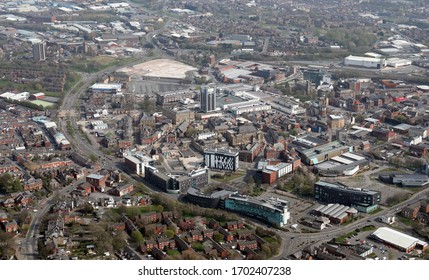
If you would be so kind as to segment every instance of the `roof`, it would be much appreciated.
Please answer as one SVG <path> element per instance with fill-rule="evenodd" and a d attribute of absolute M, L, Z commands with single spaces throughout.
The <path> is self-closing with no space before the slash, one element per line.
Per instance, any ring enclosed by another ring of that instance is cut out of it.
<path fill-rule="evenodd" d="M 99 174 L 91 174 L 87 176 L 87 178 L 99 180 L 103 178 L 104 178 L 104 176 Z"/>
<path fill-rule="evenodd" d="M 418 243 L 423 244 L 427 244 L 427 243 L 411 236 L 394 230 L 386 227 L 382 227 L 378 229 L 371 235 L 379 239 L 399 247 L 406 249 L 416 245 Z"/>
<path fill-rule="evenodd" d="M 374 62 L 379 63 L 381 59 L 379 58 L 364 57 L 358 56 L 353 56 L 351 55 L 347 57 L 344 59 L 350 60 L 357 61 Z"/>
<path fill-rule="evenodd" d="M 120 91 L 122 87 L 122 84 L 108 84 L 96 83 L 93 85 L 89 87 L 93 90 L 116 90 Z"/>

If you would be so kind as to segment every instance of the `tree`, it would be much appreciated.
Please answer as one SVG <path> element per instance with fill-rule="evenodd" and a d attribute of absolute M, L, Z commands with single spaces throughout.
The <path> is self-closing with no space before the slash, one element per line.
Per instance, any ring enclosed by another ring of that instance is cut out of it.
<path fill-rule="evenodd" d="M 216 242 L 220 242 L 224 240 L 224 235 L 220 233 L 215 233 L 214 235 L 214 239 Z"/>
<path fill-rule="evenodd" d="M 127 244 L 126 243 L 126 237 L 124 232 L 121 232 L 121 233 L 114 237 L 112 242 L 113 248 L 116 251 L 123 251 Z"/>
<path fill-rule="evenodd" d="M 132 231 L 131 235 L 132 241 L 140 245 L 144 243 L 145 240 L 141 232 L 136 230 L 134 231 Z"/>
<path fill-rule="evenodd" d="M 170 229 L 166 230 L 165 229 L 164 234 L 165 236 L 170 239 L 174 237 L 174 233 L 175 234 L 173 230 L 168 230 Z"/>
<path fill-rule="evenodd" d="M 262 252 L 264 252 L 264 254 L 268 257 L 272 255 L 272 252 L 270 247 L 269 244 L 265 243 L 266 244 L 262 244 L 261 247 Z"/>
<path fill-rule="evenodd" d="M 4 173 L 6 174 L 0 175 L 0 193 L 5 193 L 18 192 L 23 190 L 22 182 L 18 179 L 14 179 L 12 175 L 8 173 Z"/>
<path fill-rule="evenodd" d="M 98 161 L 98 157 L 94 154 L 90 154 L 89 157 L 90 160 L 94 163 Z"/>

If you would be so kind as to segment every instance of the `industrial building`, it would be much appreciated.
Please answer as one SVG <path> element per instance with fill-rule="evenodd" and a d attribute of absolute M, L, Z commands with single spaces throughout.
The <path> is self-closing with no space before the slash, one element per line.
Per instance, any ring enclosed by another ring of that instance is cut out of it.
<path fill-rule="evenodd" d="M 258 200 L 246 196 L 236 195 L 231 195 L 224 200 L 224 209 L 259 219 L 263 221 L 278 227 L 282 227 L 286 225 L 290 217 L 290 213 L 288 209 L 288 201 L 283 200 L 276 198 L 272 198 L 268 200 Z"/>
<path fill-rule="evenodd" d="M 408 235 L 386 227 L 381 227 L 371 234 L 371 238 L 373 238 L 379 241 L 387 244 L 399 250 L 404 252 L 409 253 L 416 249 L 426 250 L 428 247 L 428 243 Z"/>
<path fill-rule="evenodd" d="M 345 205 L 356 209 L 361 212 L 369 213 L 377 209 L 379 204 L 381 200 L 381 193 L 377 191 L 359 188 L 350 188 L 346 186 L 339 184 L 332 183 L 321 181 L 317 181 L 314 186 L 314 190 L 315 200 L 325 203 L 336 203 Z"/>
<path fill-rule="evenodd" d="M 403 187 L 421 187 L 426 185 L 429 183 L 429 179 L 428 175 L 422 174 L 392 174 L 388 175 L 379 175 L 379 177 L 380 181 L 391 184 L 394 184 L 399 185 Z"/>
<path fill-rule="evenodd" d="M 386 61 L 386 66 L 392 67 L 394 68 L 407 66 L 412 65 L 412 61 L 407 59 L 393 58 L 388 58 Z"/>
<path fill-rule="evenodd" d="M 347 152 L 352 152 L 353 148 L 352 146 L 347 146 L 342 144 L 338 141 L 334 141 L 329 143 L 312 148 L 304 150 L 297 150 L 303 162 L 308 165 L 314 165 L 321 162 L 331 159 L 334 157 L 339 156 Z"/>
<path fill-rule="evenodd" d="M 122 84 L 108 83 L 109 84 L 99 83 L 95 83 L 95 84 L 89 87 L 89 92 L 94 93 L 101 93 L 114 94 L 121 93 L 122 89 Z"/>
<path fill-rule="evenodd" d="M 194 170 L 188 173 L 169 173 L 165 174 L 159 171 L 157 168 L 148 165 L 144 167 L 145 169 L 145 180 L 156 187 L 161 189 L 166 192 L 171 193 L 184 193 L 191 187 L 199 189 L 207 185 L 208 183 L 208 170 L 203 168 L 203 169 Z"/>
<path fill-rule="evenodd" d="M 329 218 L 330 221 L 335 224 L 341 224 L 349 220 L 350 217 L 351 219 L 355 213 L 356 215 L 358 211 L 355 208 L 343 205 L 336 203 L 337 204 L 320 205 L 316 206 L 316 207 L 312 212 L 319 216 L 323 216 Z"/>
<path fill-rule="evenodd" d="M 239 168 L 239 152 L 230 150 L 222 149 L 208 149 L 204 151 L 205 166 L 209 168 L 224 170 L 235 171 Z"/>
<path fill-rule="evenodd" d="M 347 66 L 363 67 L 364 68 L 382 69 L 386 64 L 386 63 L 385 59 L 381 58 L 373 58 L 367 57 L 353 56 L 351 55 L 345 58 L 344 59 L 344 65 Z"/>
<path fill-rule="evenodd" d="M 320 176 L 332 177 L 341 176 L 352 176 L 356 174 L 360 170 L 365 167 L 369 165 L 369 160 L 362 156 L 358 155 L 354 153 L 347 152 L 339 156 L 334 157 L 330 160 L 316 165 L 314 167 L 317 171 Z"/>

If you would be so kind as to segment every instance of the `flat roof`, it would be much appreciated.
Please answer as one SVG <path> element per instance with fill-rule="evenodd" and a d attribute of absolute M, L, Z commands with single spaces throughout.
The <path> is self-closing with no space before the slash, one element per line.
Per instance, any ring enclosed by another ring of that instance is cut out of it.
<path fill-rule="evenodd" d="M 382 59 L 378 58 L 365 57 L 357 56 L 349 55 L 351 56 L 346 57 L 347 60 L 358 61 L 375 62 L 379 63 Z"/>
<path fill-rule="evenodd" d="M 423 244 L 427 244 L 427 243 L 423 241 L 411 236 L 395 230 L 386 227 L 382 227 L 378 229 L 377 229 L 373 234 L 371 234 L 379 239 L 384 241 L 402 248 L 407 249 L 411 247 L 416 245 L 418 243 Z"/>
<path fill-rule="evenodd" d="M 375 194 L 379 194 L 380 192 L 367 189 L 359 188 L 354 188 L 348 187 L 344 185 L 336 183 L 332 183 L 324 181 L 319 181 L 314 184 L 316 184 L 322 186 L 323 186 L 336 189 L 342 189 L 346 191 L 358 193 L 364 193 L 373 195 Z"/>
<path fill-rule="evenodd" d="M 117 84 L 111 83 L 107 84 L 99 83 L 95 83 L 94 85 L 90 86 L 91 89 L 96 90 L 110 90 L 114 89 L 119 90 L 122 88 L 122 84 Z"/>
<path fill-rule="evenodd" d="M 348 152 L 343 154 L 340 156 L 345 157 L 355 160 L 355 161 L 364 160 L 365 158 L 356 154 Z"/>
<path fill-rule="evenodd" d="M 333 157 L 331 160 L 342 163 L 343 164 L 351 164 L 355 161 L 349 160 L 340 156 L 335 156 L 337 157 Z"/>
<path fill-rule="evenodd" d="M 105 176 L 98 174 L 91 174 L 86 177 L 88 178 L 94 179 L 98 180 L 103 178 Z"/>

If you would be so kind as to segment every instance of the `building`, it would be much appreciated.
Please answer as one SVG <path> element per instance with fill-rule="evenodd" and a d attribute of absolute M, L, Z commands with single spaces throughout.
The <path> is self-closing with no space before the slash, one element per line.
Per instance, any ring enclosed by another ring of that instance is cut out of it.
<path fill-rule="evenodd" d="M 334 157 L 330 160 L 316 165 L 314 166 L 320 176 L 332 177 L 341 176 L 353 176 L 361 169 L 368 166 L 369 160 L 362 156 L 358 155 L 354 153 L 347 152 L 339 156 Z"/>
<path fill-rule="evenodd" d="M 183 91 L 177 91 L 165 92 L 157 93 L 156 96 L 156 104 L 162 106 L 172 106 L 182 100 L 190 99 L 194 99 L 196 95 L 196 92 L 191 90 L 187 90 Z"/>
<path fill-rule="evenodd" d="M 342 144 L 338 141 L 335 141 L 328 143 L 315 147 L 303 150 L 298 149 L 297 151 L 299 154 L 303 162 L 308 165 L 313 165 L 330 159 L 334 157 L 339 156 L 347 152 L 352 152 L 353 148 L 352 146 L 347 146 Z"/>
<path fill-rule="evenodd" d="M 403 233 L 394 230 L 390 228 L 385 227 L 381 227 L 371 234 L 371 237 L 381 242 L 383 242 L 391 246 L 407 253 L 411 252 L 415 249 L 419 249 L 426 250 L 428 247 L 428 243 Z"/>
<path fill-rule="evenodd" d="M 282 227 L 286 225 L 290 217 L 290 214 L 288 210 L 288 202 L 277 198 L 272 198 L 268 200 L 257 200 L 246 196 L 236 195 L 231 195 L 223 201 L 223 209 L 235 212 L 252 217 L 254 217 L 270 224 L 278 227 Z"/>
<path fill-rule="evenodd" d="M 153 166 L 155 161 L 151 158 L 147 156 L 140 154 L 137 153 L 133 155 L 128 155 L 124 157 L 124 161 L 126 166 L 130 169 L 130 171 L 138 175 L 140 175 L 144 177 L 145 173 L 144 174 L 145 168 L 143 168 L 147 165 Z"/>
<path fill-rule="evenodd" d="M 33 59 L 37 61 L 42 61 L 46 60 L 46 43 L 35 43 L 32 45 L 32 49 Z"/>
<path fill-rule="evenodd" d="M 239 152 L 230 150 L 222 149 L 208 149 L 204 151 L 205 166 L 209 168 L 224 170 L 235 171 L 239 168 Z"/>
<path fill-rule="evenodd" d="M 116 196 L 120 196 L 121 197 L 132 192 L 134 190 L 135 186 L 132 184 L 127 184 L 125 185 L 116 187 L 112 190 L 112 194 Z"/>
<path fill-rule="evenodd" d="M 385 59 L 379 58 L 362 57 L 358 56 L 354 56 L 350 55 L 344 59 L 344 65 L 347 66 L 353 66 L 367 68 L 378 69 L 382 69 L 386 64 L 386 63 Z"/>
<path fill-rule="evenodd" d="M 374 191 L 366 189 L 358 188 L 350 188 L 346 186 L 339 184 L 332 183 L 321 181 L 317 181 L 314 186 L 314 191 L 315 199 L 320 202 L 329 203 L 336 203 L 345 205 L 356 209 L 361 212 L 371 212 L 378 208 L 378 204 L 380 203 L 381 199 L 381 195 L 379 191 Z"/>
<path fill-rule="evenodd" d="M 230 108 L 231 113 L 236 116 L 246 113 L 256 112 L 261 111 L 267 111 L 271 110 L 271 105 L 263 103 L 264 102 L 259 102 L 254 104 L 248 105 L 240 105 L 234 106 Z"/>
<path fill-rule="evenodd" d="M 86 182 L 90 184 L 99 190 L 99 191 L 104 192 L 104 189 L 106 185 L 107 176 L 98 174 L 89 174 L 86 178 Z"/>
<path fill-rule="evenodd" d="M 107 84 L 101 83 L 95 83 L 95 84 L 89 87 L 89 92 L 97 94 L 103 94 L 101 93 L 110 94 L 114 94 L 121 93 L 122 91 L 122 84 L 108 83 Z"/>
<path fill-rule="evenodd" d="M 281 162 L 283 163 L 278 163 L 274 165 L 266 165 L 262 171 L 262 183 L 266 183 L 271 184 L 275 182 L 280 178 L 292 172 L 293 168 L 293 167 L 292 163 L 287 163 Z"/>
<path fill-rule="evenodd" d="M 393 174 L 389 175 L 379 175 L 379 177 L 380 181 L 391 184 L 394 184 L 399 185 L 403 187 L 421 187 L 426 185 L 429 183 L 429 179 L 428 175 L 422 174 Z"/>
<path fill-rule="evenodd" d="M 201 88 L 200 109 L 204 112 L 208 112 L 215 111 L 216 109 L 216 87 L 203 87 Z"/>
<path fill-rule="evenodd" d="M 236 194 L 237 194 L 237 191 L 231 191 L 223 189 L 215 191 L 215 192 L 208 194 L 206 194 L 202 192 L 198 189 L 192 187 L 187 190 L 186 200 L 191 203 L 198 205 L 202 207 L 213 208 L 219 208 L 220 206 L 220 202 L 221 200 L 226 198 L 231 195 Z"/>
<path fill-rule="evenodd" d="M 163 115 L 168 118 L 171 119 L 173 124 L 179 124 L 185 121 L 190 122 L 194 121 L 195 119 L 195 112 L 185 108 L 180 108 L 174 107 L 176 108 L 164 108 L 163 111 Z"/>
<path fill-rule="evenodd" d="M 337 204 L 320 205 L 316 206 L 316 208 L 311 212 L 313 212 L 317 215 L 323 216 L 328 218 L 332 223 L 337 224 L 341 224 L 349 220 L 350 217 L 357 213 L 357 210 L 352 207 L 347 206 L 336 203 Z"/>
<path fill-rule="evenodd" d="M 165 174 L 159 171 L 158 169 L 148 165 L 145 168 L 145 180 L 154 186 L 166 192 L 171 193 L 182 193 L 187 192 L 188 189 L 192 187 L 198 189 L 205 187 L 208 183 L 208 169 L 202 169 L 194 170 L 188 173 L 169 173 Z"/>
<path fill-rule="evenodd" d="M 329 115 L 327 119 L 327 123 L 330 128 L 333 129 L 340 129 L 344 127 L 345 123 L 344 117 L 342 116 L 333 115 Z"/>

